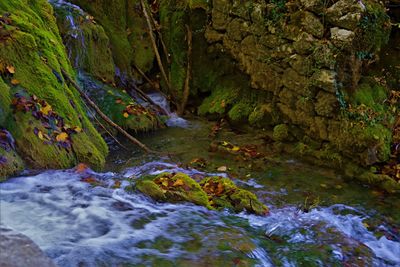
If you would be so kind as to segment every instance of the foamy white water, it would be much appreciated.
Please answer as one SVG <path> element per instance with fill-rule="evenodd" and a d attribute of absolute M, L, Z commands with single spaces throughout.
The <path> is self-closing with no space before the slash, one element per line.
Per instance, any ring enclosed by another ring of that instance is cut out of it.
<path fill-rule="evenodd" d="M 60 266 L 118 266 L 124 263 L 136 264 L 145 262 L 150 258 L 160 258 L 174 262 L 182 259 L 195 261 L 199 261 L 211 255 L 215 258 L 222 257 L 228 251 L 219 251 L 216 246 L 216 240 L 223 240 L 230 231 L 237 240 L 247 239 L 254 244 L 254 248 L 244 256 L 255 260 L 256 266 L 273 266 L 271 257 L 276 257 L 272 247 L 263 245 L 266 238 L 280 238 L 285 241 L 276 244 L 279 250 L 284 251 L 292 246 L 300 247 L 312 244 L 328 244 L 332 249 L 330 257 L 341 261 L 349 257 L 347 249 L 363 247 L 373 255 L 372 262 L 373 266 L 400 266 L 400 243 L 383 237 L 377 238 L 363 224 L 366 214 L 352 207 L 341 205 L 315 209 L 307 213 L 300 212 L 294 206 L 278 209 L 272 207 L 270 216 L 264 217 L 245 214 L 234 215 L 226 211 L 222 212 L 210 211 L 202 207 L 189 204 L 177 204 L 157 203 L 138 193 L 128 193 L 122 188 L 130 184 L 124 180 L 121 188 L 113 189 L 114 179 L 137 177 L 144 174 L 154 174 L 166 171 L 174 172 L 181 171 L 190 174 L 207 175 L 200 171 L 183 169 L 173 164 L 158 162 L 151 162 L 141 166 L 130 168 L 121 174 L 110 173 L 98 174 L 93 172 L 84 175 L 91 175 L 103 183 L 105 187 L 94 187 L 81 181 L 82 175 L 69 171 L 48 171 L 35 176 L 15 178 L 0 184 L 0 213 L 1 223 L 26 235 L 39 245 L 42 250 Z M 200 236 L 201 246 L 197 252 L 191 252 L 186 249 L 187 242 L 191 243 L 194 235 Z M 282 256 L 279 261 L 285 266 L 297 266 L 293 259 Z M 168 240 L 170 246 L 160 249 L 156 244 L 159 240 Z M 242 253 L 232 251 L 228 253 Z M 255 183 L 255 187 L 261 187 Z"/>

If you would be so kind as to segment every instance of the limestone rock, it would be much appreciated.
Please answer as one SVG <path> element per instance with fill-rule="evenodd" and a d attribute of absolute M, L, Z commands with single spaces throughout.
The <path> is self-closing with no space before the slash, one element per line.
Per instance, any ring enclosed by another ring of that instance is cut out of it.
<path fill-rule="evenodd" d="M 315 72 L 312 77 L 312 84 L 328 92 L 335 93 L 336 93 L 336 86 L 337 88 L 336 81 L 336 72 L 329 70 L 320 70 L 316 72 Z"/>
<path fill-rule="evenodd" d="M 347 44 L 352 42 L 355 36 L 355 32 L 344 29 L 341 29 L 337 27 L 335 27 L 330 29 L 331 34 L 331 38 L 332 40 L 337 42 L 338 43 Z"/>

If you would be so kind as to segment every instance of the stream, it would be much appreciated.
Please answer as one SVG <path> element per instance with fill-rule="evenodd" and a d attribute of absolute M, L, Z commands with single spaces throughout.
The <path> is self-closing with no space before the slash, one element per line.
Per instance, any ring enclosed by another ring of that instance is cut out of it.
<path fill-rule="evenodd" d="M 142 155 L 138 150 L 125 151 L 109 140 L 111 150 L 106 173 L 97 173 L 90 170 L 80 174 L 73 170 L 52 170 L 34 174 L 28 171 L 24 176 L 14 178 L 0 185 L 0 211 L 1 223 L 31 238 L 58 266 L 400 266 L 399 199 L 343 180 L 338 176 L 332 176 L 327 170 L 317 169 L 290 159 L 280 165 L 264 163 L 264 167 L 249 166 L 249 162 L 240 162 L 228 156 L 209 152 L 206 145 L 210 138 L 205 135 L 212 125 L 206 121 L 186 121 L 186 128 L 173 127 L 144 135 L 140 138 L 149 146 L 174 153 L 176 158 L 158 158 Z M 157 174 L 165 171 L 186 173 L 192 176 L 218 175 L 231 177 L 238 185 L 255 193 L 270 209 L 270 215 L 263 217 L 243 213 L 235 214 L 227 210 L 218 212 L 190 204 L 178 204 L 158 203 L 137 192 L 125 190 L 136 178 L 146 174 Z M 196 169 L 186 164 L 194 155 L 204 157 L 209 167 Z M 253 136 L 235 133 L 237 143 L 255 141 Z M 101 182 L 101 186 L 94 186 L 83 179 L 89 175 Z M 221 132 L 221 138 L 232 138 L 233 134 L 230 130 Z M 217 166 L 229 166 L 228 172 L 217 172 Z M 314 204 L 305 208 L 307 200 Z"/>
<path fill-rule="evenodd" d="M 120 140 L 128 150 L 123 149 L 111 138 L 107 139 L 111 151 L 107 161 L 106 172 L 100 174 L 88 169 L 82 173 L 75 170 L 50 170 L 41 172 L 26 170 L 21 177 L 16 177 L 0 184 L 0 226 L 11 228 L 29 237 L 59 266 L 71 267 L 108 266 L 128 267 L 133 266 L 359 266 L 400 266 L 400 199 L 345 179 L 331 170 L 317 168 L 283 156 L 278 163 L 262 159 L 254 160 L 244 159 L 209 151 L 210 143 L 215 140 L 231 142 L 240 146 L 250 144 L 262 150 L 268 146 L 261 138 L 262 134 L 240 132 L 228 127 L 222 128 L 217 137 L 209 136 L 214 124 L 195 118 L 185 120 L 172 113 L 166 123 L 169 128 L 142 134 L 138 138 L 154 150 L 172 153 L 170 157 L 159 157 L 144 155 L 125 141 Z M 188 203 L 173 204 L 156 202 L 142 194 L 127 189 L 139 176 L 164 172 L 182 172 L 197 177 L 217 175 L 231 178 L 237 185 L 253 192 L 270 208 L 270 214 L 266 216 L 250 215 L 244 212 L 237 214 L 227 211 L 213 211 Z M 66 19 L 70 24 L 70 40 L 84 44 L 85 40 L 71 12 L 83 13 L 80 8 L 61 0 L 52 0 L 52 5 L 66 10 Z M 169 111 L 167 101 L 157 93 L 148 96 Z M 96 185 L 87 182 L 87 177 L 93 177 L 100 182 Z M 75 67 L 79 68 L 79 54 L 73 59 Z M 203 166 L 195 166 L 200 158 Z"/>

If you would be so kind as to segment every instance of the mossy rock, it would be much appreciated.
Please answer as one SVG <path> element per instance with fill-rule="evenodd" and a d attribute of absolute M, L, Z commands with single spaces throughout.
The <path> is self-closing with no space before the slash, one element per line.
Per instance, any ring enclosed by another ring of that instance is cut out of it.
<path fill-rule="evenodd" d="M 268 208 L 257 199 L 256 195 L 246 190 L 237 187 L 229 178 L 225 178 L 217 176 L 212 177 L 208 177 L 204 179 L 200 183 L 200 185 L 207 194 L 210 200 L 212 206 L 217 209 L 221 209 L 226 208 L 234 210 L 236 212 L 241 212 L 245 210 L 250 213 L 253 213 L 259 215 L 264 215 L 268 213 Z"/>
<path fill-rule="evenodd" d="M 21 158 L 19 156 L 14 150 L 7 151 L 0 147 L 0 182 L 5 180 L 6 178 L 17 174 L 24 169 L 24 165 Z"/>
<path fill-rule="evenodd" d="M 10 13 L 11 24 L 6 26 L 10 33 L 10 37 L 0 42 L 0 62 L 1 110 L 5 110 L 6 115 L 1 118 L 3 126 L 9 130 L 16 140 L 17 151 L 22 158 L 33 167 L 40 168 L 64 168 L 73 166 L 77 161 L 83 160 L 93 167 L 98 169 L 104 165 L 105 157 L 108 152 L 107 146 L 88 118 L 78 93 L 65 83 L 61 75 L 61 69 L 65 70 L 72 78 L 74 75 L 59 33 L 51 5 L 44 0 L 40 0 L 32 2 L 27 0 L 0 1 L 0 14 Z M 39 127 L 38 122 L 32 115 L 19 112 L 12 114 L 9 107 L 14 94 L 22 89 L 30 95 L 34 95 L 50 104 L 66 124 L 79 127 L 83 131 L 74 137 L 73 151 L 66 151 L 56 145 L 43 145 L 43 141 L 33 134 L 33 127 Z M 12 71 L 8 71 L 7 67 L 13 67 Z"/>
<path fill-rule="evenodd" d="M 213 209 L 211 205 L 209 204 L 207 195 L 201 188 L 198 183 L 191 178 L 187 175 L 182 173 L 173 174 L 169 173 L 163 173 L 156 176 L 148 176 L 143 178 L 136 183 L 136 188 L 141 192 L 159 201 L 167 202 L 179 202 L 184 201 L 191 202 L 198 205 L 204 206 L 210 209 Z"/>
<path fill-rule="evenodd" d="M 259 215 L 264 215 L 268 213 L 268 208 L 260 202 L 254 194 L 246 190 L 238 188 L 230 179 L 219 177 L 208 177 L 198 183 L 187 175 L 182 173 L 173 174 L 169 173 L 164 173 L 157 175 L 143 176 L 135 185 L 136 189 L 158 201 L 167 202 L 180 202 L 185 201 L 200 205 L 210 209 L 223 209 L 227 208 L 237 212 L 245 211 Z"/>
<path fill-rule="evenodd" d="M 289 139 L 289 129 L 287 125 L 285 124 L 278 124 L 280 125 L 276 125 L 273 130 L 273 138 L 274 140 L 279 142 L 286 141 Z"/>

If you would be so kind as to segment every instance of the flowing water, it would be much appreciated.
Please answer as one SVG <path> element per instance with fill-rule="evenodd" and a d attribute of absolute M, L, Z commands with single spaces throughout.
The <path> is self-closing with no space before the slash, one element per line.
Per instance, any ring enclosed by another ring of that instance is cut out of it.
<path fill-rule="evenodd" d="M 170 128 L 141 137 L 147 144 L 162 150 L 174 152 L 176 159 L 146 157 L 136 150 L 124 151 L 112 145 L 113 150 L 108 160 L 109 173 L 97 173 L 90 171 L 78 174 L 73 170 L 43 172 L 37 175 L 27 174 L 0 184 L 0 211 L 1 223 L 26 235 L 36 242 L 44 252 L 60 266 L 400 266 L 399 201 L 396 196 L 388 197 L 379 192 L 345 181 L 338 177 L 291 160 L 279 165 L 264 163 L 264 168 L 256 168 L 236 159 L 207 152 L 208 137 L 201 138 L 212 126 L 202 121 L 191 121 L 188 128 Z M 134 184 L 136 178 L 146 174 L 156 174 L 165 171 L 186 173 L 192 176 L 220 175 L 230 177 L 239 185 L 254 192 L 270 209 L 270 215 L 263 217 L 244 213 L 236 214 L 226 211 L 210 211 L 205 208 L 186 203 L 178 204 L 158 203 L 137 192 L 125 190 L 126 186 Z M 198 169 L 190 167 L 187 163 L 194 155 L 201 156 L 209 163 L 207 168 Z M 236 142 L 254 141 L 254 137 L 236 133 Z M 84 181 L 84 177 L 94 177 L 99 181 L 97 187 Z M 228 173 L 218 172 L 216 167 L 222 165 L 228 166 Z M 232 137 L 230 131 L 220 133 L 223 139 Z M 247 168 L 243 175 L 234 169 L 240 167 Z M 317 205 L 306 205 L 307 199 Z"/>

